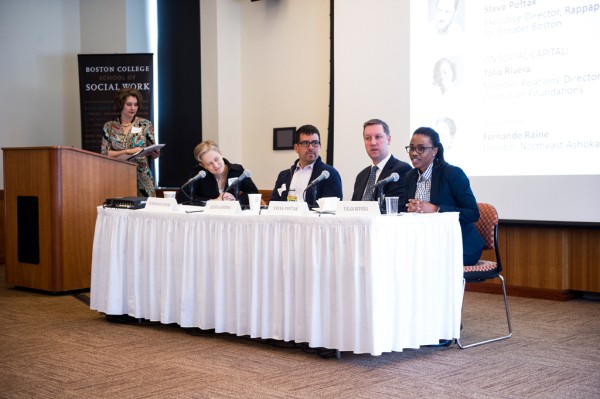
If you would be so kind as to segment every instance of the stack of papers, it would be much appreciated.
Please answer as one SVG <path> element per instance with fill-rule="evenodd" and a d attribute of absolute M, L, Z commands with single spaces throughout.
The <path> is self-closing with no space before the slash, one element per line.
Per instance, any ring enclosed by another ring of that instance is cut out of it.
<path fill-rule="evenodd" d="M 141 156 L 145 156 L 157 149 L 160 149 L 166 145 L 164 144 L 154 144 L 156 145 L 149 146 L 141 149 L 133 155 L 126 159 L 129 160 L 133 160 L 133 159 Z"/>

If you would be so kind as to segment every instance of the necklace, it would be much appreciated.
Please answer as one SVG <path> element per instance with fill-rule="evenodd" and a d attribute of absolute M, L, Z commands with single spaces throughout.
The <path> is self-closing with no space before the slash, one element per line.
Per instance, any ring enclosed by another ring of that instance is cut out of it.
<path fill-rule="evenodd" d="M 121 119 L 119 117 L 119 121 L 123 128 L 125 128 L 131 126 L 135 120 L 135 116 L 134 118 L 131 122 L 127 123 L 122 123 Z"/>

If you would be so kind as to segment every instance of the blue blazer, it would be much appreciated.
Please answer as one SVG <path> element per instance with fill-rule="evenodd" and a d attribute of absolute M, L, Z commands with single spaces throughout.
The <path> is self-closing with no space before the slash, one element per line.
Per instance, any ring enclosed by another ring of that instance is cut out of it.
<path fill-rule="evenodd" d="M 458 167 L 442 162 L 436 162 L 433 168 L 430 197 L 430 202 L 439 207 L 439 212 L 459 212 L 459 219 L 462 233 L 464 265 L 474 265 L 480 257 L 484 246 L 484 241 L 474 226 L 480 215 L 476 200 L 471 189 L 469 180 L 465 173 Z M 406 204 L 410 198 L 414 200 L 419 173 L 417 167 L 408 173 L 405 180 L 406 196 L 402 204 Z"/>
<path fill-rule="evenodd" d="M 384 196 L 389 197 L 399 197 L 401 201 L 404 197 L 404 181 L 406 173 L 410 171 L 412 168 L 408 163 L 398 160 L 392 155 L 379 175 L 378 181 L 382 180 L 390 176 L 394 172 L 398 173 L 400 179 L 396 182 L 392 182 L 385 185 L 383 191 Z M 361 201 L 364 193 L 371 170 L 371 165 L 361 171 L 357 176 L 355 181 L 354 190 L 351 201 Z M 374 201 L 376 198 L 377 192 L 374 192 L 373 199 Z"/>
<path fill-rule="evenodd" d="M 313 190 L 316 190 L 316 198 L 329 197 L 337 197 L 341 199 L 343 195 L 341 178 L 339 172 L 333 167 L 325 163 L 318 157 L 314 164 L 310 180 L 311 182 L 321 175 L 322 171 L 327 170 L 330 174 L 329 178 L 319 183 L 308 190 L 305 199 L 310 208 L 318 205 L 313 203 Z M 270 198 L 271 201 L 286 201 L 293 175 L 299 160 L 296 160 L 290 169 L 282 170 L 278 176 Z M 279 194 L 278 189 L 285 183 L 286 189 Z M 296 193 L 301 196 L 304 193 Z"/>

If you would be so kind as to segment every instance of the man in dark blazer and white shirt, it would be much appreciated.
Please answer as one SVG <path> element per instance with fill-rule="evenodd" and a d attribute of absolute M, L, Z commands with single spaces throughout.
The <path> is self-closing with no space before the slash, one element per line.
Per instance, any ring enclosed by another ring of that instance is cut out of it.
<path fill-rule="evenodd" d="M 294 189 L 300 201 L 306 199 L 308 206 L 312 208 L 318 206 L 313 200 L 325 197 L 337 197 L 341 199 L 343 194 L 341 177 L 339 173 L 334 167 L 323 162 L 319 154 L 321 146 L 320 139 L 320 134 L 317 128 L 312 125 L 302 125 L 294 134 L 294 150 L 298 154 L 298 158 L 291 167 L 280 172 L 278 176 L 269 201 L 286 201 L 289 190 Z M 325 171 L 329 171 L 329 177 L 314 186 L 306 191 L 307 186 L 321 175 Z M 307 198 L 303 198 L 305 190 Z"/>
<path fill-rule="evenodd" d="M 391 153 L 390 149 L 391 137 L 389 127 L 385 122 L 379 119 L 371 119 L 363 124 L 363 136 L 366 152 L 372 161 L 373 165 L 366 168 L 357 175 L 352 196 L 352 201 L 371 200 L 377 200 L 377 190 L 370 195 L 364 191 L 367 189 L 367 183 L 373 166 L 377 166 L 375 181 L 379 181 L 388 177 L 394 172 L 398 173 L 399 177 L 399 181 L 387 183 L 383 188 L 383 194 L 387 197 L 399 197 L 401 202 L 404 197 L 404 178 L 406 173 L 413 168 L 407 163 L 396 159 Z"/>

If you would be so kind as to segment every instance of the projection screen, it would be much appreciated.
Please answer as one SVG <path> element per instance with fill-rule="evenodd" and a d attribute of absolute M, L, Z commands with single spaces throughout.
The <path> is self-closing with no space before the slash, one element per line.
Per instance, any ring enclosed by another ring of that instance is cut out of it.
<path fill-rule="evenodd" d="M 600 3 L 569 0 L 522 0 L 518 1 L 430 0 L 342 0 L 334 3 L 334 122 L 335 140 L 334 165 L 342 174 L 345 197 L 350 198 L 355 175 L 369 163 L 362 140 L 362 123 L 371 118 L 380 118 L 389 123 L 392 133 L 392 148 L 395 156 L 409 162 L 404 148 L 410 140 L 411 132 L 420 126 L 431 126 L 441 134 L 447 161 L 462 168 L 469 176 L 477 201 L 494 203 L 502 220 L 547 222 L 600 223 L 600 130 L 596 110 L 600 105 L 600 48 L 594 39 L 600 36 Z"/>

